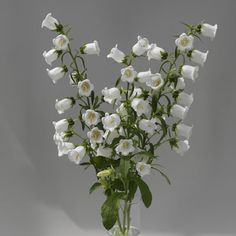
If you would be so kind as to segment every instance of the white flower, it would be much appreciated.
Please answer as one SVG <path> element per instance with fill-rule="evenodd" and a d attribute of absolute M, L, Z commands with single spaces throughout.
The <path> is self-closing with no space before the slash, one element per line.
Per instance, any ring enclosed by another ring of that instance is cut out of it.
<path fill-rule="evenodd" d="M 125 54 L 121 51 L 118 49 L 118 45 L 116 44 L 114 48 L 111 49 L 110 54 L 107 55 L 107 58 L 111 58 L 117 62 L 117 63 L 121 63 L 123 62 L 125 58 Z"/>
<path fill-rule="evenodd" d="M 138 81 L 141 83 L 146 83 L 149 78 L 153 75 L 150 68 L 149 69 L 148 71 L 139 72 L 137 75 Z"/>
<path fill-rule="evenodd" d="M 72 162 L 73 162 L 78 165 L 79 163 L 80 165 L 80 163 L 84 157 L 86 153 L 86 151 L 84 147 L 83 146 L 79 146 L 69 152 L 68 155 L 68 159 Z"/>
<path fill-rule="evenodd" d="M 100 117 L 99 113 L 94 111 L 95 110 L 88 109 L 82 116 L 82 118 L 85 122 L 87 126 L 96 125 L 99 121 L 99 117 Z"/>
<path fill-rule="evenodd" d="M 187 124 L 180 123 L 178 124 L 177 124 L 176 128 L 176 132 L 178 136 L 181 136 L 187 139 L 189 139 L 191 137 L 192 133 L 192 128 L 194 127 L 190 126 L 186 125 Z"/>
<path fill-rule="evenodd" d="M 102 121 L 104 129 L 107 130 L 113 131 L 115 129 L 119 126 L 121 121 L 119 115 L 115 114 L 108 115 L 110 114 L 106 113 L 105 117 L 102 118 Z"/>
<path fill-rule="evenodd" d="M 86 96 L 86 97 L 90 96 L 90 95 L 94 88 L 94 86 L 90 81 L 89 79 L 85 79 L 87 80 L 79 81 L 78 85 L 79 93 L 80 96 Z"/>
<path fill-rule="evenodd" d="M 61 34 L 57 36 L 57 37 L 53 39 L 53 43 L 56 49 L 59 50 L 65 50 L 67 49 L 69 44 L 69 40 L 66 35 Z"/>
<path fill-rule="evenodd" d="M 143 38 L 140 36 L 137 37 L 138 40 L 136 44 L 132 47 L 132 51 L 135 55 L 140 56 L 142 55 L 148 50 L 149 46 L 149 42 L 147 38 Z"/>
<path fill-rule="evenodd" d="M 60 156 L 67 155 L 71 150 L 75 148 L 74 144 L 69 142 L 59 142 L 57 146 L 58 148 L 58 156 Z"/>
<path fill-rule="evenodd" d="M 97 150 L 97 156 L 110 157 L 111 157 L 112 153 L 112 149 L 107 147 L 105 147 L 101 145 L 100 145 Z"/>
<path fill-rule="evenodd" d="M 95 54 L 98 55 L 100 54 L 100 50 L 99 46 L 98 41 L 95 40 L 94 42 L 86 44 L 85 45 L 81 47 L 81 53 L 83 54 L 87 54 L 91 55 Z"/>
<path fill-rule="evenodd" d="M 74 105 L 75 101 L 73 99 L 69 98 L 65 98 L 61 100 L 56 99 L 55 107 L 56 109 L 59 114 L 63 114 L 65 111 L 69 109 Z"/>
<path fill-rule="evenodd" d="M 107 144 L 111 144 L 114 139 L 119 137 L 120 135 L 116 129 L 112 131 L 106 130 L 104 135 L 103 136 L 106 141 Z"/>
<path fill-rule="evenodd" d="M 137 115 L 140 116 L 143 114 L 147 114 L 148 113 L 150 109 L 149 110 L 149 105 L 148 101 L 141 98 L 134 98 L 131 104 L 132 108 L 136 111 Z"/>
<path fill-rule="evenodd" d="M 125 82 L 125 81 L 131 83 L 133 82 L 135 77 L 136 77 L 137 73 L 134 69 L 133 66 L 129 66 L 125 68 L 122 68 L 121 71 L 121 80 Z"/>
<path fill-rule="evenodd" d="M 125 118 L 128 114 L 124 104 L 123 102 L 116 110 L 117 113 L 123 118 Z"/>
<path fill-rule="evenodd" d="M 53 15 L 50 13 L 48 13 L 45 18 L 42 22 L 41 28 L 42 26 L 42 28 L 44 27 L 48 28 L 50 30 L 55 30 L 57 29 L 57 25 L 59 25 L 59 24 L 58 20 L 51 16 Z"/>
<path fill-rule="evenodd" d="M 117 147 L 116 146 L 116 150 L 117 154 L 121 154 L 120 153 L 124 156 L 126 156 L 130 154 L 128 153 L 132 153 L 135 149 L 133 145 L 133 141 L 130 139 L 121 139 Z"/>
<path fill-rule="evenodd" d="M 157 129 L 157 124 L 156 126 L 155 120 L 151 120 L 143 119 L 139 121 L 139 128 L 144 131 L 148 133 L 149 134 L 153 134 L 156 129 Z"/>
<path fill-rule="evenodd" d="M 164 58 L 163 57 L 166 53 L 164 49 L 159 47 L 155 44 L 151 44 L 147 52 L 148 61 L 149 60 L 154 59 L 160 61 Z"/>
<path fill-rule="evenodd" d="M 173 105 L 173 106 L 170 111 L 170 114 L 174 117 L 178 118 L 182 120 L 185 119 L 186 116 L 189 109 L 188 107 L 183 107 L 177 104 Z"/>
<path fill-rule="evenodd" d="M 191 53 L 190 59 L 191 61 L 200 65 L 203 66 L 207 59 L 208 53 L 208 51 L 206 52 L 205 53 L 197 50 L 193 50 Z"/>
<path fill-rule="evenodd" d="M 151 172 L 151 165 L 149 164 L 144 163 L 146 162 L 138 162 L 136 165 L 136 169 L 139 175 L 142 177 L 146 175 L 149 175 Z"/>
<path fill-rule="evenodd" d="M 182 157 L 184 153 L 189 150 L 190 146 L 189 145 L 189 141 L 187 140 L 183 140 L 185 141 L 178 141 L 177 143 L 178 147 L 173 147 L 173 150 L 177 152 L 176 153 L 180 154 Z"/>
<path fill-rule="evenodd" d="M 69 126 L 69 123 L 67 119 L 62 119 L 56 122 L 54 121 L 53 120 L 53 124 L 55 128 L 56 133 L 61 133 L 67 130 Z"/>
<path fill-rule="evenodd" d="M 63 140 L 62 136 L 58 133 L 56 132 L 53 137 L 53 139 L 56 145 L 59 145 L 60 142 L 63 142 Z"/>
<path fill-rule="evenodd" d="M 215 26 L 206 23 L 202 24 L 201 29 L 201 33 L 203 36 L 211 38 L 212 41 L 215 38 L 218 27 L 218 25 L 217 24 L 213 25 Z"/>
<path fill-rule="evenodd" d="M 184 92 L 183 92 L 179 93 L 179 94 L 177 98 L 177 103 L 183 106 L 185 106 L 190 107 L 192 103 L 194 100 L 193 94 L 190 94 L 190 95 Z"/>
<path fill-rule="evenodd" d="M 53 62 L 58 59 L 59 53 L 56 49 L 52 48 L 54 49 L 49 50 L 48 52 L 46 51 L 43 52 L 43 56 L 45 59 L 46 63 L 50 65 L 51 67 L 52 62 Z"/>
<path fill-rule="evenodd" d="M 191 50 L 193 47 L 194 37 L 190 35 L 189 36 L 185 33 L 182 33 L 175 41 L 175 43 L 179 50 L 183 52 L 189 50 Z"/>
<path fill-rule="evenodd" d="M 59 80 L 65 76 L 65 73 L 69 70 L 67 70 L 66 66 L 62 66 L 64 67 L 56 67 L 50 70 L 48 68 L 47 71 L 48 75 L 52 80 L 54 84 Z"/>
<path fill-rule="evenodd" d="M 135 87 L 131 96 L 130 95 L 131 91 L 128 91 L 128 96 L 130 96 L 129 99 L 133 99 L 135 97 L 139 97 L 139 96 L 143 94 L 141 93 L 143 93 L 141 88 L 139 88 Z"/>
<path fill-rule="evenodd" d="M 183 90 L 185 87 L 185 82 L 183 77 L 179 77 L 177 80 L 177 83 L 175 88 L 174 88 L 174 84 L 171 85 L 171 88 L 176 90 Z"/>
<path fill-rule="evenodd" d="M 104 133 L 101 129 L 100 131 L 97 127 L 94 127 L 92 130 L 87 133 L 88 138 L 90 139 L 90 143 L 93 144 L 98 143 L 102 143 L 103 141 L 103 137 Z"/>
<path fill-rule="evenodd" d="M 195 80 L 198 76 L 199 67 L 197 66 L 184 65 L 181 70 L 181 74 L 184 78 L 193 80 L 194 82 Z"/>
<path fill-rule="evenodd" d="M 117 105 L 118 104 L 121 98 L 120 91 L 119 89 L 114 87 L 109 89 L 106 87 L 102 90 L 102 94 L 104 97 L 104 101 L 110 104 L 112 104 L 115 100 Z"/>
<path fill-rule="evenodd" d="M 161 74 L 157 73 L 155 74 L 154 74 L 147 80 L 146 85 L 150 87 L 154 90 L 158 90 L 159 89 L 163 86 L 164 82 L 162 78 Z"/>

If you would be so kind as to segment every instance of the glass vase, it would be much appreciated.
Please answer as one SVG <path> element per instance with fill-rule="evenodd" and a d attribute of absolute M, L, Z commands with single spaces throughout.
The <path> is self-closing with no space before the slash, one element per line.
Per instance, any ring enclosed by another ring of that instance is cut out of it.
<path fill-rule="evenodd" d="M 140 216 L 141 216 L 140 212 L 141 206 L 140 207 L 141 198 L 140 194 L 137 194 L 135 198 L 132 202 L 126 202 L 124 201 L 120 206 L 119 212 L 119 216 L 117 222 L 112 229 L 108 231 L 108 235 L 113 236 L 137 236 L 141 233 L 139 229 L 140 225 Z"/>

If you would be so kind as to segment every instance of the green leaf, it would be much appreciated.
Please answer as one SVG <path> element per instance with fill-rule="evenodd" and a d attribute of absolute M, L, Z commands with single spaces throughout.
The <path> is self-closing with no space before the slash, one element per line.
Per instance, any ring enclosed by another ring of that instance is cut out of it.
<path fill-rule="evenodd" d="M 137 186 L 138 187 L 136 182 L 132 180 L 132 181 L 129 182 L 129 189 L 128 198 L 131 202 L 134 198 L 135 194 L 137 190 Z"/>
<path fill-rule="evenodd" d="M 93 105 L 94 101 L 94 91 L 92 91 L 91 94 L 91 102 Z"/>
<path fill-rule="evenodd" d="M 101 183 L 97 182 L 95 183 L 90 187 L 89 194 L 91 194 L 92 193 L 100 187 L 101 187 Z"/>
<path fill-rule="evenodd" d="M 105 169 L 110 166 L 110 163 L 108 159 L 104 157 L 100 156 L 94 156 L 96 157 L 92 157 L 91 162 L 92 163 L 95 165 L 96 169 Z"/>
<path fill-rule="evenodd" d="M 121 158 L 120 161 L 120 171 L 123 178 L 124 179 L 126 179 L 130 166 L 130 160 L 123 158 Z"/>
<path fill-rule="evenodd" d="M 115 86 L 116 88 L 119 84 L 121 80 L 121 75 L 117 80 L 115 84 Z"/>
<path fill-rule="evenodd" d="M 142 200 L 144 204 L 147 208 L 150 207 L 150 206 L 152 202 L 152 194 L 147 184 L 139 177 L 137 177 L 136 179 L 135 177 L 135 182 L 136 182 L 140 190 L 141 194 Z"/>
<path fill-rule="evenodd" d="M 104 227 L 108 230 L 110 230 L 115 224 L 117 220 L 118 216 L 119 204 L 120 198 L 123 194 L 122 193 L 118 193 L 116 192 L 107 197 L 107 199 L 104 203 L 101 208 L 101 214 Z"/>
<path fill-rule="evenodd" d="M 120 191 L 124 191 L 125 190 L 123 182 L 119 179 L 115 179 L 112 183 L 113 190 L 114 189 Z"/>

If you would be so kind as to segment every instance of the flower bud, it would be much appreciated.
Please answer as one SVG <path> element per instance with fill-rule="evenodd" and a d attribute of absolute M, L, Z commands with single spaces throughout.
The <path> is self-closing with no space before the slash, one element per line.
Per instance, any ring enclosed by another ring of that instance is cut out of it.
<path fill-rule="evenodd" d="M 194 99 L 193 94 L 190 94 L 190 95 L 184 92 L 183 92 L 179 93 L 179 94 L 177 98 L 177 103 L 183 106 L 185 106 L 190 107 Z"/>
<path fill-rule="evenodd" d="M 53 39 L 53 43 L 56 49 L 59 50 L 65 50 L 67 49 L 69 44 L 69 40 L 66 35 L 61 34 L 57 36 L 57 37 Z"/>
<path fill-rule="evenodd" d="M 177 104 L 173 105 L 170 111 L 170 114 L 174 117 L 179 119 L 184 120 L 186 116 L 189 109 L 188 107 L 183 107 Z"/>
<path fill-rule="evenodd" d="M 132 47 L 132 51 L 136 56 L 140 56 L 144 54 L 148 49 L 149 45 L 149 42 L 147 38 L 143 38 L 140 36 L 138 36 L 137 40 L 138 38 L 138 40 L 136 44 Z"/>
<path fill-rule="evenodd" d="M 206 52 L 205 53 L 197 50 L 193 50 L 191 53 L 190 59 L 191 61 L 200 65 L 203 66 L 207 59 L 208 51 Z"/>
<path fill-rule="evenodd" d="M 205 23 L 201 25 L 201 34 L 206 37 L 209 37 L 212 41 L 215 38 L 218 27 L 218 25 L 217 24 L 213 25 L 215 26 Z"/>
<path fill-rule="evenodd" d="M 154 59 L 160 61 L 163 59 L 166 59 L 168 54 L 167 53 L 165 50 L 159 47 L 155 44 L 151 44 L 148 50 L 147 54 L 148 60 Z"/>
<path fill-rule="evenodd" d="M 195 80 L 198 76 L 199 67 L 197 66 L 184 65 L 181 70 L 181 74 L 184 78 L 193 80 L 194 82 Z"/>
<path fill-rule="evenodd" d="M 75 99 L 73 98 L 65 98 L 61 100 L 58 100 L 57 98 L 56 102 L 55 107 L 57 111 L 59 114 L 63 114 L 66 110 L 70 109 L 75 103 Z"/>
<path fill-rule="evenodd" d="M 52 80 L 54 84 L 59 80 L 64 77 L 65 74 L 68 70 L 66 66 L 62 66 L 60 67 L 56 67 L 52 69 L 51 70 L 47 69 L 48 75 Z"/>
<path fill-rule="evenodd" d="M 97 177 L 107 177 L 111 175 L 112 173 L 112 169 L 108 169 L 101 171 L 97 173 Z"/>
<path fill-rule="evenodd" d="M 107 56 L 107 58 L 111 58 L 117 62 L 118 63 L 122 63 L 125 59 L 125 54 L 121 51 L 118 49 L 118 45 L 116 44 L 114 48 L 112 48 L 110 52 Z"/>
<path fill-rule="evenodd" d="M 57 28 L 59 25 L 59 24 L 58 20 L 51 16 L 53 15 L 50 13 L 48 13 L 45 18 L 42 22 L 41 28 L 42 26 L 42 28 L 44 27 L 48 28 L 50 30 L 57 30 Z"/>
<path fill-rule="evenodd" d="M 91 55 L 95 54 L 98 55 L 100 54 L 100 50 L 99 46 L 98 41 L 95 40 L 93 43 L 89 43 L 84 45 L 80 48 L 80 50 L 82 54 L 87 54 Z"/>

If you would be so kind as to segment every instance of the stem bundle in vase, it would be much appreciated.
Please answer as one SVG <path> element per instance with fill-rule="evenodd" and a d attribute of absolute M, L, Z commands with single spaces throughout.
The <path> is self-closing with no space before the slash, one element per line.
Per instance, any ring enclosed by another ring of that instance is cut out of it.
<path fill-rule="evenodd" d="M 146 38 L 139 36 L 129 53 L 122 52 L 116 44 L 111 50 L 107 57 L 118 63 L 121 68 L 118 79 L 114 80 L 114 88 L 104 88 L 101 95 L 97 95 L 94 90 L 93 79 L 89 77 L 85 61 L 86 55 L 100 55 L 100 49 L 97 41 L 82 44 L 78 50 L 72 49 L 71 42 L 70 29 L 56 19 L 49 13 L 43 21 L 41 26 L 47 28 L 57 34 L 53 40 L 53 48 L 43 53 L 46 62 L 50 65 L 55 62 L 60 62 L 58 66 L 47 70 L 49 76 L 55 84 L 67 75 L 70 84 L 76 94 L 56 101 L 55 107 L 60 115 L 72 108 L 77 109 L 77 116 L 64 118 L 54 123 L 55 131 L 54 139 L 58 149 L 58 156 L 67 155 L 71 162 L 86 168 L 93 167 L 96 173 L 96 182 L 90 187 L 90 194 L 99 188 L 103 189 L 106 199 L 101 208 L 101 214 L 104 227 L 108 230 L 115 229 L 113 235 L 130 235 L 131 223 L 131 208 L 138 190 L 141 194 L 142 203 L 148 208 L 152 202 L 152 195 L 148 185 L 142 178 L 156 170 L 170 185 L 170 181 L 158 159 L 158 152 L 161 144 L 169 144 L 170 148 L 182 156 L 189 148 L 189 140 L 193 127 L 183 123 L 193 101 L 193 95 L 185 92 L 185 81 L 194 81 L 198 78 L 199 66 L 203 66 L 208 56 L 208 51 L 204 52 L 194 49 L 194 41 L 202 37 L 214 38 L 217 30 L 217 25 L 213 26 L 203 22 L 196 24 L 185 24 L 185 33 L 180 34 L 175 40 L 175 48 L 170 52 L 151 42 Z M 140 71 L 132 65 L 137 60 L 152 60 L 157 62 L 158 70 L 147 67 L 146 71 Z M 115 109 L 113 113 L 106 113 L 102 107 L 104 103 L 110 104 Z"/>

